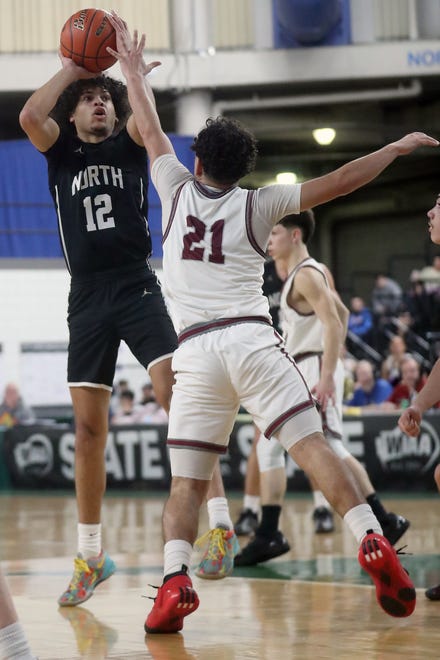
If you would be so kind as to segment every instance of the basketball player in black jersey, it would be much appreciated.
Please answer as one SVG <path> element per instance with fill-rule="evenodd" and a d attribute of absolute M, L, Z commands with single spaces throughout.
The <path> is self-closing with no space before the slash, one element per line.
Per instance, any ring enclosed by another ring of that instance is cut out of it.
<path fill-rule="evenodd" d="M 129 106 L 126 87 L 123 83 L 102 75 L 96 77 L 67 58 L 62 58 L 62 68 L 45 84 L 31 95 L 20 113 L 20 124 L 33 144 L 47 159 L 49 185 L 56 209 L 61 243 L 67 267 L 71 275 L 68 311 L 69 338 L 68 361 L 68 381 L 74 410 L 76 431 L 75 450 L 75 480 L 78 515 L 78 554 L 74 561 L 74 574 L 68 587 L 58 600 L 60 606 L 72 606 L 83 602 L 91 596 L 95 587 L 114 572 L 116 566 L 101 546 L 101 507 L 106 484 L 104 455 L 108 431 L 109 405 L 119 344 L 122 338 L 141 364 L 148 370 L 158 402 L 168 411 L 173 380 L 171 356 L 177 345 L 174 329 L 168 315 L 157 279 L 148 262 L 152 250 L 147 218 L 147 161 L 145 148 Z M 153 63 L 145 67 L 145 75 L 154 67 Z"/>

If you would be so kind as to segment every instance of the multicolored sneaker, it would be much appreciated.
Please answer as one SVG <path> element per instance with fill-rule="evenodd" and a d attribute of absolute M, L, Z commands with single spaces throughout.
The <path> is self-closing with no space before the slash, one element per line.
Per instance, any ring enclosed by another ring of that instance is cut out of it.
<path fill-rule="evenodd" d="M 165 577 L 163 585 L 158 588 L 158 592 L 152 609 L 147 618 L 144 625 L 145 632 L 150 633 L 161 633 L 163 634 L 177 632 L 183 628 L 183 618 L 194 612 L 199 607 L 199 599 L 197 594 L 193 588 L 191 580 L 185 571 Z"/>
<path fill-rule="evenodd" d="M 76 607 L 63 607 L 58 610 L 61 616 L 71 624 L 76 639 L 78 651 L 81 657 L 96 658 L 101 658 L 108 657 L 109 652 L 118 639 L 118 635 L 117 631 L 98 620 L 93 613 L 83 607 L 80 606 Z"/>
<path fill-rule="evenodd" d="M 79 553 L 74 560 L 74 573 L 71 581 L 66 591 L 62 594 L 58 600 L 59 606 L 75 606 L 88 600 L 93 594 L 95 587 L 108 578 L 115 572 L 116 567 L 113 561 L 106 552 L 102 551 L 99 556 L 90 558 L 86 561 Z"/>
<path fill-rule="evenodd" d="M 219 527 L 209 531 L 196 541 L 195 547 L 202 548 L 206 542 L 207 544 L 205 552 L 199 564 L 195 570 L 195 574 L 199 577 L 207 579 L 221 579 L 231 574 L 234 566 L 234 558 L 240 550 L 240 546 L 236 535 L 233 530 L 228 530 Z"/>
<path fill-rule="evenodd" d="M 358 555 L 358 559 L 361 566 L 371 576 L 376 588 L 376 597 L 379 604 L 385 612 L 394 617 L 407 617 L 414 611 L 416 603 L 416 593 L 412 582 L 407 572 L 402 566 L 395 550 L 384 536 L 370 532 L 363 538 Z"/>

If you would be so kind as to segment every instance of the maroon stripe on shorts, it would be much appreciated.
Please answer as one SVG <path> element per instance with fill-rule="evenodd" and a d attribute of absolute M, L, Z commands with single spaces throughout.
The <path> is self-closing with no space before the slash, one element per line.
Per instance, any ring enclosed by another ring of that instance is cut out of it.
<path fill-rule="evenodd" d="M 212 321 L 191 326 L 178 335 L 178 341 L 179 345 L 185 341 L 198 335 L 206 333 L 214 330 L 218 330 L 226 327 L 248 322 L 261 323 L 268 325 L 272 325 L 269 319 L 263 316 L 249 316 L 245 317 L 225 318 L 216 319 Z"/>
<path fill-rule="evenodd" d="M 193 450 L 204 451 L 217 454 L 225 454 L 227 450 L 227 447 L 213 443 L 205 442 L 197 442 L 199 441 L 181 439 L 181 440 L 173 438 L 167 438 L 167 444 L 168 448 L 178 448 L 189 449 Z"/>
<path fill-rule="evenodd" d="M 290 419 L 303 412 L 308 409 L 316 407 L 313 399 L 308 399 L 300 404 L 291 408 L 285 412 L 271 423 L 264 432 L 264 436 L 267 438 L 271 438 L 277 430 L 281 427 Z"/>
<path fill-rule="evenodd" d="M 310 352 L 306 352 L 295 354 L 293 356 L 293 360 L 294 358 L 295 362 L 299 362 L 305 359 L 315 356 L 321 356 L 323 352 L 318 352 L 308 351 Z"/>

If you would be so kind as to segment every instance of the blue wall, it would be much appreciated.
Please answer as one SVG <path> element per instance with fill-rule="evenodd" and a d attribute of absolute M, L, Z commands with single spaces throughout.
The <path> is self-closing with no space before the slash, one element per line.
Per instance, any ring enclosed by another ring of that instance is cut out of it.
<path fill-rule="evenodd" d="M 53 202 L 48 190 L 46 159 L 26 140 L 0 142 L 0 258 L 62 258 L 58 235 L 57 220 Z M 153 244 L 153 258 L 162 257 L 161 236 L 161 215 L 160 202 L 154 187 L 150 183 L 148 196 L 149 202 L 149 221 Z M 193 172 L 194 154 L 189 150 L 194 138 L 187 136 L 178 136 L 170 135 L 178 158 Z"/>

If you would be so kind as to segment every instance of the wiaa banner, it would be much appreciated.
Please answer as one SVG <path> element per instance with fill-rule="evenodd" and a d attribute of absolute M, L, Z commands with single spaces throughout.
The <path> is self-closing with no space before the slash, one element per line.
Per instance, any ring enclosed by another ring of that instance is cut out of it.
<path fill-rule="evenodd" d="M 399 430 L 396 415 L 348 417 L 344 419 L 344 440 L 350 452 L 363 463 L 376 490 L 417 491 L 435 490 L 433 472 L 440 459 L 440 415 L 436 413 L 425 417 L 419 437 L 411 439 Z M 18 426 L 4 431 L 2 441 L 3 460 L 12 486 L 18 488 L 48 488 L 69 489 L 74 487 L 74 429 L 65 425 L 37 425 L 33 426 Z M 110 428 L 106 451 L 107 488 L 169 489 L 170 471 L 166 442 L 167 426 L 137 425 Z M 231 436 L 228 453 L 220 461 L 226 489 L 243 490 L 247 459 L 254 436 L 254 427 L 250 421 L 240 420 L 235 425 Z M 289 491 L 309 491 L 308 481 L 301 469 L 288 457 L 286 463 Z"/>

